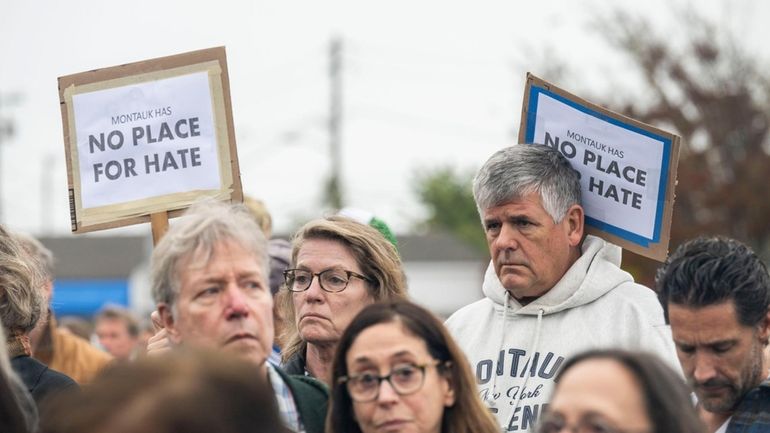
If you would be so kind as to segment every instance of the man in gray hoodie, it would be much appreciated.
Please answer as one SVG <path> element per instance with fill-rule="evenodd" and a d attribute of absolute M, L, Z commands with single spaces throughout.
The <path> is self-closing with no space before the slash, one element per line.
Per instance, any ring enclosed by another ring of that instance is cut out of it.
<path fill-rule="evenodd" d="M 620 269 L 621 249 L 594 236 L 584 236 L 584 213 L 581 203 L 579 174 L 559 152 L 549 147 L 537 145 L 518 145 L 499 150 L 483 166 L 474 179 L 473 190 L 492 258 L 483 282 L 485 298 L 461 309 L 448 319 L 447 325 L 467 355 L 476 374 L 480 395 L 495 414 L 503 431 L 534 431 L 535 423 L 544 410 L 554 386 L 553 380 L 563 361 L 573 355 L 593 348 L 617 348 L 648 351 L 656 354 L 680 371 L 668 328 L 665 323 L 662 310 L 653 291 L 634 282 L 631 275 Z"/>

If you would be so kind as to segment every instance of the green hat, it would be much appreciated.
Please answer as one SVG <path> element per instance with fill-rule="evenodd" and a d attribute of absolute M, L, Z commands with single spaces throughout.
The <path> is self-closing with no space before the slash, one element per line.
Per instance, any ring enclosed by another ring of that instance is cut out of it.
<path fill-rule="evenodd" d="M 393 246 L 397 248 L 397 241 L 395 236 L 386 223 L 382 220 L 378 218 L 372 213 L 368 211 L 360 209 L 347 207 L 342 209 L 338 213 L 339 215 L 350 218 L 362 224 L 368 225 L 379 231 Z"/>

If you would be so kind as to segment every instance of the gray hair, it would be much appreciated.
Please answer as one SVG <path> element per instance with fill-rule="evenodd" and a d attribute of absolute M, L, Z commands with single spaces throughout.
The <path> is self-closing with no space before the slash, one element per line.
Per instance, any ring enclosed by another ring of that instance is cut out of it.
<path fill-rule="evenodd" d="M 39 271 L 36 264 L 17 242 L 10 233 L 0 226 L 0 318 L 8 339 L 17 334 L 28 334 L 36 325 L 45 309 L 45 300 L 38 286 Z"/>
<path fill-rule="evenodd" d="M 269 274 L 269 261 L 265 236 L 245 206 L 238 204 L 234 205 L 227 203 L 205 200 L 192 205 L 179 220 L 172 225 L 155 248 L 152 255 L 151 277 L 153 299 L 158 303 L 165 303 L 173 307 L 180 283 L 183 270 L 179 268 L 179 264 L 186 259 L 196 257 L 206 264 L 211 258 L 216 246 L 222 242 L 234 242 L 256 256 L 260 261 L 266 285 Z"/>
<path fill-rule="evenodd" d="M 13 233 L 14 238 L 24 250 L 28 254 L 35 260 L 44 279 L 49 281 L 53 280 L 54 272 L 54 266 L 55 260 L 52 252 L 42 244 L 39 240 L 32 236 L 25 233 L 17 232 Z"/>
<path fill-rule="evenodd" d="M 580 175 L 563 155 L 553 148 L 542 145 L 526 145 L 520 144 L 499 150 L 486 161 L 473 180 L 473 194 L 480 216 L 487 209 L 498 206 L 533 192 L 539 193 L 544 208 L 556 224 L 562 220 L 572 205 L 581 204 Z"/>

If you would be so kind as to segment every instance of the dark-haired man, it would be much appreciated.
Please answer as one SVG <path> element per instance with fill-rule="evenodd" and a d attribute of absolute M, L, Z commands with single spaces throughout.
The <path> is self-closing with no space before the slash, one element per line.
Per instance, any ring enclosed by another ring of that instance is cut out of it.
<path fill-rule="evenodd" d="M 762 352 L 770 336 L 770 278 L 766 267 L 750 248 L 734 240 L 723 238 L 700 238 L 681 245 L 658 273 L 657 283 L 660 300 L 672 329 L 673 337 L 681 365 L 698 398 L 699 413 L 711 432 L 726 433 L 749 432 L 770 432 L 770 383 L 767 379 L 769 365 Z"/>

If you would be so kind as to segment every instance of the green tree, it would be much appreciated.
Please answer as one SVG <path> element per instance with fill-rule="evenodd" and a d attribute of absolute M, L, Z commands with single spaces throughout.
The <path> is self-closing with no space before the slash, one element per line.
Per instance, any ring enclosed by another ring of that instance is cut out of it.
<path fill-rule="evenodd" d="M 426 170 L 422 170 L 416 174 L 413 184 L 414 191 L 428 210 L 428 217 L 419 224 L 419 228 L 424 229 L 448 232 L 482 252 L 487 252 L 487 245 L 476 208 L 472 193 L 472 180 L 474 173 L 470 171 L 460 171 L 448 166 Z"/>

